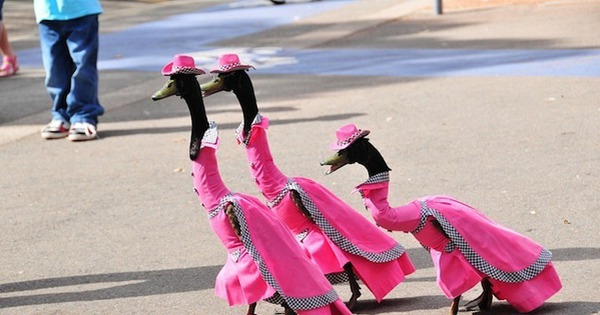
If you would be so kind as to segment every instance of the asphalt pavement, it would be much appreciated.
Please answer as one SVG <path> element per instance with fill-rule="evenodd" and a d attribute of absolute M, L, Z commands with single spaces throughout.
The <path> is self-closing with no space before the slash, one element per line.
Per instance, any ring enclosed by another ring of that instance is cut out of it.
<path fill-rule="evenodd" d="M 533 314 L 600 314 L 600 299 L 597 291 L 600 274 L 600 196 L 600 7 L 595 0 L 540 1 L 532 0 L 496 1 L 446 0 L 444 14 L 436 15 L 429 0 L 291 0 L 281 7 L 262 0 L 226 1 L 102 1 L 106 13 L 101 15 L 100 100 L 107 111 L 98 124 L 99 140 L 75 143 L 65 140 L 42 140 L 38 131 L 49 119 L 50 100 L 46 94 L 36 26 L 30 1 L 7 0 L 4 6 L 5 23 L 23 66 L 18 76 L 0 79 L 0 314 L 245 314 L 245 307 L 230 307 L 214 295 L 214 279 L 225 260 L 225 252 L 212 231 L 193 191 L 187 154 L 190 121 L 185 104 L 176 96 L 156 103 L 149 98 L 165 81 L 159 70 L 177 53 L 193 54 L 202 68 L 211 69 L 220 53 L 235 52 L 257 68 L 250 71 L 262 114 L 270 118 L 269 138 L 276 163 L 288 176 L 303 176 L 318 180 L 368 218 L 358 194 L 351 194 L 352 188 L 366 179 L 367 173 L 359 166 L 348 166 L 327 177 L 319 165 L 338 127 L 351 122 L 371 131 L 370 138 L 391 166 L 390 203 L 396 206 L 426 195 L 449 194 L 478 208 L 493 219 L 541 243 L 553 253 L 553 260 L 563 282 L 563 289 Z M 355 314 L 447 314 L 449 303 L 435 284 L 435 272 L 427 254 L 410 235 L 398 232 L 390 234 L 405 246 L 418 270 L 378 304 L 365 287 Z M 231 93 L 220 93 L 206 98 L 209 118 L 218 122 L 221 139 L 218 155 L 222 176 L 231 190 L 260 196 L 249 175 L 243 150 L 234 140 L 234 131 L 242 119 L 238 103 Z M 496 300 L 490 312 L 468 312 L 463 314 L 516 314 L 506 302 Z M 272 314 L 280 308 L 260 302 L 257 314 Z M 351 295 L 345 284 L 335 286 L 343 300 Z M 475 287 L 465 298 L 473 298 L 481 292 Z"/>

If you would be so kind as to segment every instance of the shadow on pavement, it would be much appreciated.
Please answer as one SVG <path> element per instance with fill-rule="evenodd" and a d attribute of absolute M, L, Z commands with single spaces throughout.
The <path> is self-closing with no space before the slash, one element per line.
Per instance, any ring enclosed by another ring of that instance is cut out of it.
<path fill-rule="evenodd" d="M 600 303 L 596 302 L 575 301 L 571 302 L 547 302 L 539 308 L 527 314 L 530 315 L 557 314 L 572 314 L 589 315 L 596 314 L 600 308 Z M 483 315 L 512 315 L 521 314 L 505 302 L 499 302 L 494 300 L 492 307 L 489 311 L 478 311 L 470 313 L 464 313 L 462 314 Z"/>
<path fill-rule="evenodd" d="M 355 314 L 378 315 L 389 313 L 406 312 L 422 310 L 441 310 L 440 315 L 450 307 L 450 300 L 445 298 L 440 292 L 440 295 L 434 295 L 404 298 L 384 299 L 380 304 L 373 300 L 359 300 L 354 311 Z M 600 302 L 572 301 L 574 302 L 547 302 L 539 308 L 527 314 L 531 315 L 554 314 L 567 314 L 590 315 L 598 314 L 600 307 Z M 491 310 L 485 311 L 477 311 L 461 312 L 458 314 L 485 315 L 515 315 L 520 314 L 510 305 L 507 302 L 494 299 Z"/>
<path fill-rule="evenodd" d="M 441 294 L 439 295 L 432 295 L 415 297 L 383 299 L 379 304 L 374 299 L 366 300 L 358 300 L 356 307 L 353 311 L 354 314 L 372 314 L 372 315 L 389 313 L 404 312 L 427 309 L 431 310 L 436 309 L 441 309 L 450 305 L 447 299 Z"/>
<path fill-rule="evenodd" d="M 205 266 L 201 267 L 148 271 L 101 274 L 42 279 L 0 285 L 0 293 L 4 294 L 18 292 L 25 294 L 31 290 L 52 289 L 56 290 L 73 286 L 108 284 L 112 284 L 111 287 L 99 289 L 83 290 L 69 289 L 73 292 L 47 293 L 0 298 L 0 308 L 5 308 L 29 305 L 49 304 L 80 301 L 91 301 L 166 294 L 206 290 L 214 288 L 214 280 L 222 266 Z M 122 282 L 127 284 L 118 284 Z"/>
<path fill-rule="evenodd" d="M 97 284 L 112 285 L 111 287 L 91 290 L 78 290 L 71 292 L 47 293 L 0 298 L 0 308 L 6 308 L 29 305 L 51 304 L 68 302 L 104 300 L 206 290 L 214 287 L 214 280 L 222 266 L 205 266 L 189 268 L 89 275 L 42 279 L 4 284 L 0 284 L 0 293 L 4 294 L 47 289 L 54 289 Z M 423 309 L 440 309 L 448 306 L 448 300 L 442 295 L 425 296 L 395 299 L 387 299 L 378 304 L 375 300 L 358 301 L 356 314 L 383 314 L 387 312 L 405 312 Z M 574 301 L 559 303 L 546 303 L 539 309 L 529 314 L 560 314 L 564 312 L 572 314 L 593 314 L 600 309 L 600 303 L 596 302 Z M 554 260 L 565 261 L 600 259 L 600 248 L 565 248 L 552 250 L 554 254 Z M 516 314 L 514 309 L 505 302 L 496 301 L 491 310 L 486 312 L 480 311 L 472 313 L 481 315 L 492 314 Z M 428 256 L 424 250 L 411 249 L 409 255 L 418 268 L 422 268 L 432 265 L 427 260 Z M 435 281 L 435 277 L 412 278 L 408 277 L 407 281 Z"/>
<path fill-rule="evenodd" d="M 145 128 L 123 129 L 103 129 L 101 135 L 102 139 L 103 138 L 141 134 L 161 134 L 190 131 L 189 125 L 178 127 L 159 127 Z M 293 123 L 320 121 L 332 121 L 343 120 L 364 115 L 364 113 L 348 113 L 346 114 L 330 115 L 318 116 L 310 118 L 286 119 L 280 119 L 272 121 L 272 125 L 283 125 Z M 239 125 L 239 123 L 230 123 L 218 124 L 220 130 L 235 130 Z"/>

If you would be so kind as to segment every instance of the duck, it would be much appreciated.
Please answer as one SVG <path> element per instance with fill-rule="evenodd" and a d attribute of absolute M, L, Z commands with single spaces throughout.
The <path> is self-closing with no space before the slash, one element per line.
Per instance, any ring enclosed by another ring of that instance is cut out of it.
<path fill-rule="evenodd" d="M 330 283 L 304 254 L 299 246 L 282 222 L 272 216 L 269 210 L 258 198 L 229 190 L 221 177 L 216 153 L 219 141 L 217 123 L 208 120 L 199 83 L 196 77 L 206 72 L 196 67 L 193 57 L 185 55 L 175 55 L 174 59 L 163 68 L 162 74 L 170 78 L 168 82 L 152 96 L 152 100 L 159 101 L 173 95 L 179 96 L 186 102 L 191 120 L 191 132 L 189 148 L 189 157 L 192 162 L 192 174 L 194 189 L 207 215 L 210 226 L 228 253 L 226 262 L 218 274 L 215 283 L 215 294 L 227 301 L 230 306 L 248 304 L 247 315 L 255 315 L 257 302 L 263 300 L 283 306 L 285 315 L 301 314 L 344 315 L 351 314 Z"/>
<path fill-rule="evenodd" d="M 236 132 L 236 140 L 244 147 L 254 181 L 273 213 L 285 223 L 309 257 L 334 284 L 349 282 L 351 295 L 346 304 L 351 310 L 355 308 L 362 289 L 358 282 L 362 281 L 379 302 L 405 279 L 406 275 L 413 273 L 415 269 L 403 246 L 391 237 L 380 230 L 362 215 L 323 186 L 312 179 L 297 176 L 291 177 L 284 174 L 277 166 L 270 150 L 267 132 L 269 120 L 259 112 L 253 84 L 247 72 L 254 67 L 252 65 L 242 64 L 237 54 L 225 54 L 218 57 L 218 66 L 211 71 L 215 76 L 213 80 L 201 85 L 205 97 L 223 91 L 234 92 L 242 111 L 243 120 Z"/>
<path fill-rule="evenodd" d="M 329 167 L 324 174 L 329 175 L 347 165 L 356 163 L 363 166 L 368 174 L 368 179 L 356 187 L 356 191 L 360 192 L 364 204 L 376 223 L 384 229 L 411 233 L 431 255 L 436 271 L 438 285 L 451 302 L 449 314 L 455 315 L 460 310 L 470 311 L 478 308 L 484 311 L 490 309 L 494 298 L 505 300 L 519 312 L 526 313 L 538 308 L 548 299 L 560 290 L 562 286 L 560 279 L 551 261 L 552 253 L 529 238 L 493 221 L 482 212 L 463 202 L 446 195 L 430 196 L 419 198 L 405 205 L 393 207 L 388 202 L 390 169 L 382 155 L 367 137 L 371 131 L 359 128 L 354 124 L 346 124 L 336 130 L 336 140 L 329 146 L 335 153 L 322 161 L 321 165 Z M 460 307 L 460 296 L 478 284 L 482 285 L 482 293 L 475 299 Z"/>

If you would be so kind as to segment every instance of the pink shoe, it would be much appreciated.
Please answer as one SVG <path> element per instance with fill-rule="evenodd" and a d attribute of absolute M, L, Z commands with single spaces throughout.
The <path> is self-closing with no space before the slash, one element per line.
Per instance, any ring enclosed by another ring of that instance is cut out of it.
<path fill-rule="evenodd" d="M 6 77 L 14 75 L 18 72 L 19 68 L 17 61 L 17 57 L 12 58 L 5 56 L 3 59 L 2 65 L 0 68 L 0 77 Z"/>

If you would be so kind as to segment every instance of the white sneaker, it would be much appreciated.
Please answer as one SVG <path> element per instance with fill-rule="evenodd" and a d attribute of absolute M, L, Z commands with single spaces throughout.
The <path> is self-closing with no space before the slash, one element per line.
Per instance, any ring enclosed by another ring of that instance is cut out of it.
<path fill-rule="evenodd" d="M 85 122 L 78 123 L 74 123 L 69 130 L 68 139 L 72 141 L 80 141 L 93 140 L 97 138 L 97 132 L 96 127 L 92 124 Z"/>
<path fill-rule="evenodd" d="M 67 137 L 69 133 L 70 123 L 60 120 L 53 120 L 41 129 L 41 137 L 45 139 L 57 139 Z"/>

